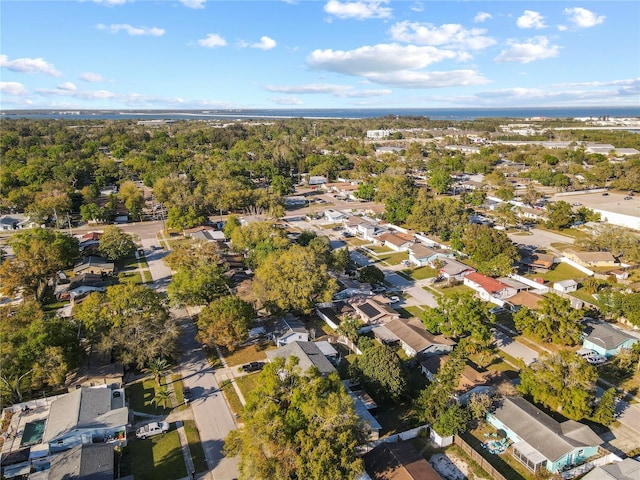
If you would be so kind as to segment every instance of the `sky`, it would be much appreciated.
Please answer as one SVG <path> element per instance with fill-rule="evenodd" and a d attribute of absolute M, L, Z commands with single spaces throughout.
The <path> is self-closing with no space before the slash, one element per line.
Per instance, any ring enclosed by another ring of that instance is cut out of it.
<path fill-rule="evenodd" d="M 0 7 L 0 109 L 168 109 L 341 108 L 471 108 L 601 106 L 640 106 L 640 2 L 632 0 L 476 1 L 262 0 L 258 1 L 180 0 L 83 0 L 52 1 L 2 0 Z"/>

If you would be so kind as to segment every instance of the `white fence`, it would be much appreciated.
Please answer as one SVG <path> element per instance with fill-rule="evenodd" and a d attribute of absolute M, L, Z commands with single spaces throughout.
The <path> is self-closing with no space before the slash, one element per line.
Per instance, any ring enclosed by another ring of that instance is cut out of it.
<path fill-rule="evenodd" d="M 585 267 L 570 259 L 565 257 L 560 257 L 559 260 L 562 263 L 566 263 L 571 266 L 579 270 L 589 276 L 593 276 L 594 272 L 586 267 Z"/>
<path fill-rule="evenodd" d="M 536 293 L 543 295 L 543 294 L 548 293 L 550 289 L 547 287 L 528 278 L 515 274 L 510 274 L 509 277 L 514 279 L 531 287 L 536 290 L 535 294 Z"/>

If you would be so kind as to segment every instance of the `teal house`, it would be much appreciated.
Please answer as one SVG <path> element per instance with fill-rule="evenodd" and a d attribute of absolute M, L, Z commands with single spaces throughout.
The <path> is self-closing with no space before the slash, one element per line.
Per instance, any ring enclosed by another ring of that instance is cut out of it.
<path fill-rule="evenodd" d="M 487 415 L 488 422 L 496 428 L 505 432 L 508 438 L 512 443 L 512 455 L 529 470 L 535 473 L 542 467 L 553 473 L 557 473 L 565 469 L 582 463 L 589 458 L 597 454 L 599 446 L 603 441 L 586 425 L 570 420 L 560 423 L 555 420 L 521 397 L 505 397 L 499 407 Z"/>
<path fill-rule="evenodd" d="M 605 322 L 595 320 L 586 322 L 586 327 L 584 332 L 583 345 L 584 348 L 593 350 L 606 357 L 610 357 L 618 354 L 623 349 L 631 349 L 633 345 L 640 340 L 625 331 L 618 329 Z"/>

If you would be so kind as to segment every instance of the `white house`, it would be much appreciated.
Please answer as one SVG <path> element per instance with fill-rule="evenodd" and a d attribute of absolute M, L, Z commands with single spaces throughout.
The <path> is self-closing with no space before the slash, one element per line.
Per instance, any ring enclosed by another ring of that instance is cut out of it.
<path fill-rule="evenodd" d="M 390 232 L 386 232 L 378 236 L 377 239 L 378 241 L 383 242 L 384 245 L 397 252 L 407 251 L 413 243 L 412 241 L 399 235 Z"/>
<path fill-rule="evenodd" d="M 578 283 L 575 280 L 569 279 L 561 281 L 554 282 L 553 289 L 563 293 L 568 293 L 576 291 L 578 287 Z"/>
<path fill-rule="evenodd" d="M 475 272 L 471 272 L 464 277 L 463 281 L 465 285 L 475 290 L 484 301 L 491 301 L 494 299 L 505 299 L 515 295 L 518 291 L 514 287 L 494 278 Z"/>

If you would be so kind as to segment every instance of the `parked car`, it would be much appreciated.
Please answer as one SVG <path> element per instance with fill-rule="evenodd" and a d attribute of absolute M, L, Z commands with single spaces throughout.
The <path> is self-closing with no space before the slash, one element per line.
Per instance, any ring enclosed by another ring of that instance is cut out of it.
<path fill-rule="evenodd" d="M 603 194 L 602 192 L 602 196 L 607 196 L 610 194 L 606 192 L 604 192 Z"/>
<path fill-rule="evenodd" d="M 400 298 L 397 296 L 393 296 L 389 297 L 389 301 L 390 300 L 392 304 L 400 302 Z"/>
<path fill-rule="evenodd" d="M 411 266 L 411 261 L 409 260 L 404 260 L 400 263 L 402 263 L 402 265 L 407 266 Z"/>
<path fill-rule="evenodd" d="M 497 307 L 492 308 L 488 311 L 492 314 L 496 315 L 508 313 L 508 310 L 501 306 L 497 306 Z"/>
<path fill-rule="evenodd" d="M 259 371 L 264 367 L 265 363 L 265 362 L 254 361 L 249 363 L 242 366 L 242 370 L 247 373 Z"/>
<path fill-rule="evenodd" d="M 165 422 L 153 422 L 136 429 L 136 438 L 143 439 L 156 435 L 161 434 L 168 432 L 169 428 L 169 423 Z"/>
<path fill-rule="evenodd" d="M 607 358 L 597 353 L 596 351 L 587 349 L 580 349 L 575 353 L 583 358 L 592 365 L 596 366 L 601 365 L 607 362 Z"/>
<path fill-rule="evenodd" d="M 626 196 L 625 195 L 624 200 L 630 200 L 633 198 L 630 196 Z"/>

